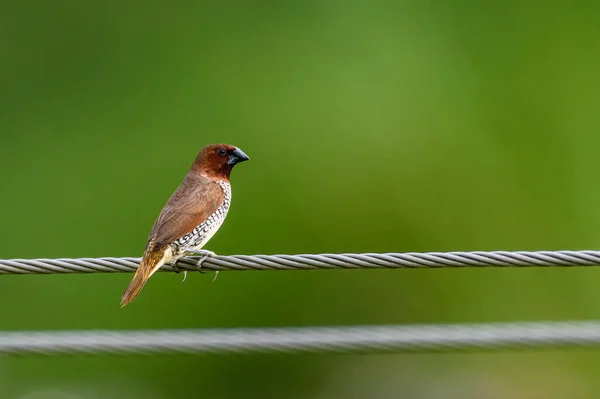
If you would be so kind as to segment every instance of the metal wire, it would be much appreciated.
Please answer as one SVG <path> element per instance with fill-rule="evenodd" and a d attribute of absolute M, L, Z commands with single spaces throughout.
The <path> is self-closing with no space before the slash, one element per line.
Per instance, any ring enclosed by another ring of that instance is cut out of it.
<path fill-rule="evenodd" d="M 547 251 L 529 252 L 525 251 L 511 252 L 505 251 L 483 252 L 462 252 L 396 253 L 330 254 L 270 255 L 241 255 L 209 257 L 202 264 L 202 269 L 209 271 L 241 270 L 296 270 L 319 269 L 342 269 L 413 268 L 474 267 L 587 266 L 600 266 L 600 251 Z M 129 257 L 118 258 L 112 257 L 96 258 L 22 259 L 0 260 L 0 274 L 17 274 L 92 273 L 133 272 L 138 266 L 141 258 Z M 191 271 L 198 270 L 196 265 L 198 258 L 190 257 L 181 259 L 177 264 L 178 269 Z M 170 265 L 164 265 L 160 271 L 174 271 Z"/>
<path fill-rule="evenodd" d="M 471 350 L 487 350 L 590 346 L 600 344 L 600 321 L 559 322 L 443 325 L 316 327 L 286 328 L 234 329 L 124 331 L 60 331 L 38 332 L 0 332 L 0 354 L 9 355 L 44 354 L 97 354 L 168 353 L 241 352 L 399 352 L 449 352 Z"/>

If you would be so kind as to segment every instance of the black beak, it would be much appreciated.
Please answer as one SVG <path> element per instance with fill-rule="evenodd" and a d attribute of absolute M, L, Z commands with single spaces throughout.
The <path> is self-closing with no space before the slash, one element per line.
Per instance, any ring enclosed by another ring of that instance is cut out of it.
<path fill-rule="evenodd" d="M 250 160 L 250 158 L 240 149 L 236 147 L 235 149 L 230 156 L 228 160 L 228 164 L 233 165 L 245 161 Z"/>

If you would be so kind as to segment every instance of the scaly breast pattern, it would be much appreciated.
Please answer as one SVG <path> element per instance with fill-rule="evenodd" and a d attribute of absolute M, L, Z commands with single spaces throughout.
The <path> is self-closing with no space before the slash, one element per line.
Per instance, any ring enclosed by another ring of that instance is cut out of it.
<path fill-rule="evenodd" d="M 231 187 L 229 183 L 222 180 L 217 181 L 223 191 L 224 195 L 223 202 L 221 206 L 203 222 L 186 235 L 176 240 L 172 245 L 174 254 L 181 255 L 190 249 L 194 249 L 199 250 L 209 241 L 219 228 L 225 219 L 231 203 Z"/>

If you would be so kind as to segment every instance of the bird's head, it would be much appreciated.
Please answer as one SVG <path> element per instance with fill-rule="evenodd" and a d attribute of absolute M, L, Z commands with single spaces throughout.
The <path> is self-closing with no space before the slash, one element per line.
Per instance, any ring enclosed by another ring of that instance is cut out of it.
<path fill-rule="evenodd" d="M 196 158 L 192 166 L 192 170 L 212 177 L 224 178 L 229 179 L 230 174 L 232 169 L 236 164 L 250 159 L 242 150 L 234 146 L 227 144 L 212 144 L 202 149 Z"/>

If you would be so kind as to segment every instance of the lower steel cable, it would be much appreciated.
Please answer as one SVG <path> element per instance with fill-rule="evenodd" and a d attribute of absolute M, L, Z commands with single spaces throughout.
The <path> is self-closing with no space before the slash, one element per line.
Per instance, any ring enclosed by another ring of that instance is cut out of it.
<path fill-rule="evenodd" d="M 42 354 L 46 355 L 67 354 L 77 355 L 100 354 L 219 353 L 281 352 L 360 352 L 364 353 L 385 352 L 440 352 L 496 350 L 542 348 L 587 347 L 600 345 L 600 321 L 575 321 L 571 322 L 504 323 L 440 325 L 379 325 L 319 327 L 273 328 L 253 328 L 169 330 L 115 331 L 94 330 L 74 331 L 20 331 L 0 333 L 0 355 L 21 355 Z"/>

